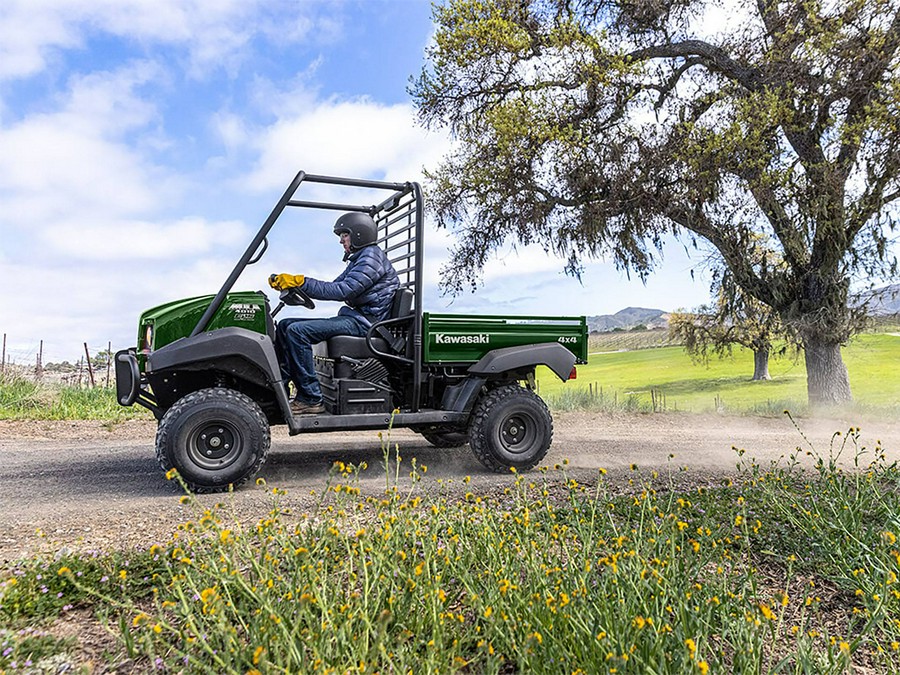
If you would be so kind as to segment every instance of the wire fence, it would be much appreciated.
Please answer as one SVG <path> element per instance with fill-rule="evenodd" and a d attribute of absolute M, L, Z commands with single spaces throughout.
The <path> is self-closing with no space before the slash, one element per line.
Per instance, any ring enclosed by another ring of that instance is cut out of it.
<path fill-rule="evenodd" d="M 108 341 L 105 347 L 92 347 L 82 342 L 83 352 L 76 361 L 46 362 L 44 356 L 44 341 L 39 341 L 32 349 L 7 349 L 8 337 L 5 332 L 2 337 L 2 349 L 0 349 L 0 378 L 23 378 L 83 388 L 108 387 L 114 386 L 113 358 L 112 343 Z"/>

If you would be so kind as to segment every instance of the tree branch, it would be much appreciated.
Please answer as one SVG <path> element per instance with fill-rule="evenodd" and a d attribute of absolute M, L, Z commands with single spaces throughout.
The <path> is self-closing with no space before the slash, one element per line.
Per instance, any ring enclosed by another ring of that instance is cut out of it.
<path fill-rule="evenodd" d="M 695 57 L 696 61 L 703 64 L 709 69 L 722 74 L 751 91 L 757 90 L 762 84 L 762 76 L 759 70 L 742 65 L 727 54 L 720 48 L 705 41 L 696 39 L 673 43 L 656 45 L 636 50 L 625 55 L 626 59 L 638 61 L 660 58 L 686 58 Z"/>
<path fill-rule="evenodd" d="M 660 95 L 655 105 L 656 110 L 661 108 L 665 101 L 677 85 L 684 73 L 692 67 L 696 65 L 702 65 L 702 60 L 697 58 L 687 58 L 675 71 L 667 80 L 663 85 L 643 85 L 648 89 L 652 89 L 658 91 Z"/>
<path fill-rule="evenodd" d="M 857 124 L 865 118 L 866 108 L 871 99 L 878 80 L 887 69 L 890 62 L 900 46 L 900 9 L 895 14 L 880 49 L 869 58 L 863 60 L 859 71 L 853 79 L 855 92 L 849 102 L 845 125 L 845 133 L 836 163 L 838 174 L 844 183 L 849 175 L 856 158 L 861 142 L 861 135 L 856 131 Z"/>
<path fill-rule="evenodd" d="M 795 224 L 771 187 L 764 185 L 760 179 L 759 171 L 752 175 L 748 172 L 744 177 L 756 201 L 771 224 L 776 236 L 783 247 L 785 260 L 793 267 L 801 267 L 809 261 L 805 246 Z"/>

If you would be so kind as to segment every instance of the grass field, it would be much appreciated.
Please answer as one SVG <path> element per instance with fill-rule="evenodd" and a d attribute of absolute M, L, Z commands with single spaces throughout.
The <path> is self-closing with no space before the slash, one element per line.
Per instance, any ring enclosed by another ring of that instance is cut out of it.
<path fill-rule="evenodd" d="M 593 397 L 599 406 L 612 404 L 634 410 L 653 410 L 653 398 L 657 400 L 656 409 L 674 410 L 698 412 L 716 410 L 744 413 L 780 413 L 785 408 L 803 412 L 807 402 L 805 366 L 803 359 L 773 358 L 770 362 L 771 380 L 752 382 L 753 356 L 751 351 L 737 348 L 730 359 L 711 358 L 708 364 L 695 364 L 681 347 L 661 347 L 634 351 L 592 354 L 587 365 L 578 367 L 578 380 L 563 383 L 546 370 L 539 374 L 540 392 L 554 408 L 589 407 Z M 843 351 L 857 410 L 897 411 L 900 403 L 900 335 L 888 333 L 870 333 L 857 336 Z"/>

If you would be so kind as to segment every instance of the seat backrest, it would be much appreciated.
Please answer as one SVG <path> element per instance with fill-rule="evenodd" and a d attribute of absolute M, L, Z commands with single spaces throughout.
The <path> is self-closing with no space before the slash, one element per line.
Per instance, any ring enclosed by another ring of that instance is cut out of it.
<path fill-rule="evenodd" d="M 412 309 L 413 293 L 408 289 L 398 289 L 393 296 L 392 305 L 390 313 L 390 318 L 399 318 L 407 316 L 412 313 Z"/>

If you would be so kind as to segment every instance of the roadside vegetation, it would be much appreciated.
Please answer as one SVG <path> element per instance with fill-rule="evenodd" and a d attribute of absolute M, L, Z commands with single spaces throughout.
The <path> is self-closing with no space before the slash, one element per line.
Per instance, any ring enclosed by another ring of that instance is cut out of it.
<path fill-rule="evenodd" d="M 385 439 L 384 488 L 365 488 L 358 477 L 369 469 L 337 463 L 313 510 L 299 514 L 284 506 L 286 492 L 268 486 L 272 508 L 255 523 L 239 522 L 225 503 L 185 496 L 195 515 L 168 540 L 141 551 L 76 554 L 12 562 L 0 574 L 0 671 L 34 670 L 48 664 L 77 661 L 75 640 L 59 638 L 51 628 L 54 619 L 75 613 L 107 626 L 117 640 L 109 661 L 143 672 L 343 672 L 794 673 L 898 672 L 900 657 L 900 469 L 886 463 L 880 447 L 862 449 L 853 428 L 820 456 L 810 451 L 766 468 L 740 457 L 734 478 L 702 481 L 675 464 L 660 473 L 634 465 L 626 476 L 609 477 L 603 469 L 584 483 L 569 477 L 565 464 L 524 475 L 513 474 L 491 494 L 467 493 L 469 479 L 429 485 L 426 466 L 401 464 L 398 448 Z"/>
<path fill-rule="evenodd" d="M 101 386 L 90 388 L 35 379 L 32 375 L 18 368 L 0 375 L 0 419 L 29 419 L 52 420 L 86 419 L 91 420 L 117 421 L 137 417 L 150 417 L 148 412 L 139 407 L 125 408 L 116 403 L 114 388 Z"/>

